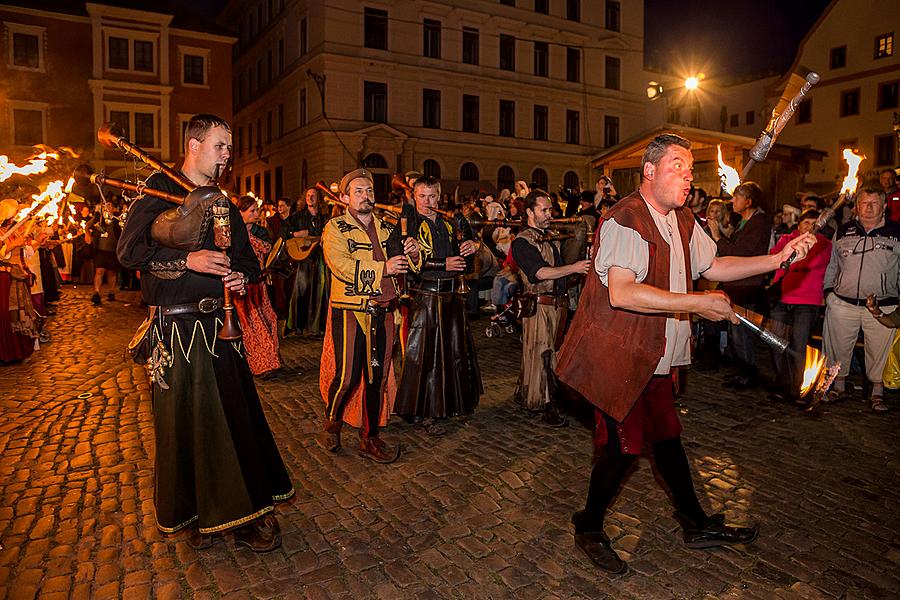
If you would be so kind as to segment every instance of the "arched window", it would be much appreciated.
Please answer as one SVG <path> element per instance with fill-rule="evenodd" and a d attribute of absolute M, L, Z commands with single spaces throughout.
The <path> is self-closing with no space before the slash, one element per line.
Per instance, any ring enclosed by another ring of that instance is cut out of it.
<path fill-rule="evenodd" d="M 534 185 L 532 186 L 548 192 L 548 176 L 545 170 L 541 168 L 536 168 L 532 173 L 531 178 L 531 183 Z"/>
<path fill-rule="evenodd" d="M 432 177 L 440 179 L 441 175 L 441 170 L 440 166 L 436 160 L 430 159 L 426 159 L 423 164 L 423 174 Z"/>
<path fill-rule="evenodd" d="M 574 189 L 579 187 L 580 181 L 578 174 L 573 171 L 569 171 L 565 173 L 563 181 L 563 186 L 566 188 Z"/>
<path fill-rule="evenodd" d="M 504 165 L 498 170 L 497 177 L 497 190 L 508 189 L 513 192 L 515 179 L 515 174 L 512 168 L 508 165 Z"/>
<path fill-rule="evenodd" d="M 306 190 L 308 186 L 308 164 L 306 159 L 303 159 L 301 169 L 301 179 L 300 184 L 301 190 Z"/>
<path fill-rule="evenodd" d="M 373 181 L 375 194 L 377 201 L 386 201 L 391 191 L 390 184 L 391 176 L 387 162 L 381 154 L 373 153 L 366 156 L 362 162 L 362 166 L 372 171 Z"/>
<path fill-rule="evenodd" d="M 387 169 L 388 167 L 387 161 L 379 154 L 375 153 L 367 155 L 362 162 L 362 166 L 369 169 Z"/>
<path fill-rule="evenodd" d="M 479 171 L 477 167 L 474 163 L 468 162 L 462 165 L 460 169 L 460 180 L 465 181 L 479 181 Z"/>

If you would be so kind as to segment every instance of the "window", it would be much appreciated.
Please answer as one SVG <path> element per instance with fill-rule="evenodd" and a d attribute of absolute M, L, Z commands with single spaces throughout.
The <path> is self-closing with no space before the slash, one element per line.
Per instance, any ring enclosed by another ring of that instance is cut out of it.
<path fill-rule="evenodd" d="M 858 87 L 857 89 L 841 91 L 840 102 L 840 109 L 839 113 L 841 117 L 857 115 L 859 114 L 859 101 L 860 91 Z"/>
<path fill-rule="evenodd" d="M 570 47 L 566 49 L 566 79 L 570 82 L 579 82 L 580 80 L 581 54 L 579 49 Z"/>
<path fill-rule="evenodd" d="M 154 72 L 153 43 L 148 41 L 134 40 L 134 70 L 145 72 Z"/>
<path fill-rule="evenodd" d="M 279 166 L 274 169 L 274 198 L 279 198 L 283 197 L 283 167 Z"/>
<path fill-rule="evenodd" d="M 548 140 L 548 106 L 536 105 L 534 107 L 533 130 L 533 138 L 536 140 Z"/>
<path fill-rule="evenodd" d="M 278 60 L 277 67 L 279 75 L 284 72 L 285 66 L 285 49 L 284 40 L 280 39 L 278 42 Z"/>
<path fill-rule="evenodd" d="M 364 81 L 364 120 L 370 122 L 387 123 L 387 84 L 385 83 Z"/>
<path fill-rule="evenodd" d="M 619 118 L 614 116 L 604 116 L 604 146 L 608 148 L 617 145 L 619 142 Z"/>
<path fill-rule="evenodd" d="M 580 124 L 580 115 L 578 111 L 572 110 L 566 110 L 566 143 L 571 144 L 579 144 Z"/>
<path fill-rule="evenodd" d="M 117 69 L 128 70 L 130 65 L 129 56 L 129 40 L 125 38 L 113 37 L 108 37 L 108 68 L 113 69 Z"/>
<path fill-rule="evenodd" d="M 896 146 L 897 136 L 892 133 L 887 135 L 880 135 L 875 137 L 876 161 L 876 166 L 893 166 L 897 151 Z"/>
<path fill-rule="evenodd" d="M 13 59 L 12 66 L 30 69 L 40 69 L 40 36 L 24 33 L 12 32 Z"/>
<path fill-rule="evenodd" d="M 549 46 L 547 42 L 535 41 L 534 44 L 534 76 L 548 77 L 549 69 Z"/>
<path fill-rule="evenodd" d="M 248 154 L 252 154 L 254 150 L 254 130 L 253 125 L 251 122 L 248 126 L 248 141 L 247 148 Z M 248 186 L 249 188 L 249 183 Z"/>
<path fill-rule="evenodd" d="M 429 19 L 424 19 L 423 30 L 424 30 L 423 47 L 423 56 L 438 59 L 441 57 L 441 22 Z"/>
<path fill-rule="evenodd" d="M 515 71 L 515 37 L 508 35 L 500 34 L 500 55 L 499 68 L 504 70 Z"/>
<path fill-rule="evenodd" d="M 306 89 L 301 89 L 299 94 L 298 111 L 298 126 L 301 127 L 305 126 L 307 123 L 307 98 Z"/>
<path fill-rule="evenodd" d="M 268 145 L 272 143 L 272 139 L 273 123 L 273 113 L 271 110 L 267 112 L 266 119 L 266 144 Z"/>
<path fill-rule="evenodd" d="M 243 126 L 239 126 L 237 129 L 235 141 L 235 148 L 238 159 L 243 155 Z"/>
<path fill-rule="evenodd" d="M 271 50 L 268 50 L 266 57 L 266 80 L 267 84 L 271 82 L 273 78 L 273 54 Z"/>
<path fill-rule="evenodd" d="M 258 198 L 261 192 L 261 175 L 258 173 L 254 175 L 254 192 Z"/>
<path fill-rule="evenodd" d="M 739 125 L 739 115 L 735 113 L 730 115 L 730 126 L 733 127 L 738 127 Z"/>
<path fill-rule="evenodd" d="M 474 28 L 463 27 L 463 39 L 462 62 L 468 64 L 479 65 L 479 30 Z"/>
<path fill-rule="evenodd" d="M 183 58 L 183 71 L 182 84 L 204 86 L 207 84 L 206 77 L 206 57 L 202 55 L 184 53 Z"/>
<path fill-rule="evenodd" d="M 573 171 L 569 171 L 564 174 L 563 183 L 564 187 L 572 189 L 576 189 L 580 187 L 580 179 L 578 175 Z"/>
<path fill-rule="evenodd" d="M 462 127 L 464 132 L 478 133 L 479 129 L 479 97 L 470 95 L 463 95 L 463 112 Z"/>
<path fill-rule="evenodd" d="M 877 110 L 892 109 L 898 108 L 898 84 L 900 84 L 898 81 L 879 83 L 878 90 Z"/>
<path fill-rule="evenodd" d="M 875 49 L 874 58 L 877 59 L 887 57 L 893 55 L 893 33 L 883 34 L 875 38 Z"/>
<path fill-rule="evenodd" d="M 22 108 L 15 108 L 12 110 L 13 122 L 13 143 L 18 146 L 31 146 L 45 142 L 44 135 L 44 112 L 41 110 Z"/>
<path fill-rule="evenodd" d="M 428 128 L 440 128 L 441 124 L 441 94 L 440 90 L 427 89 L 423 89 L 423 109 L 422 126 Z"/>
<path fill-rule="evenodd" d="M 806 123 L 810 123 L 812 119 L 812 99 L 806 99 L 801 102 L 798 106 L 797 111 L 797 123 L 800 124 Z"/>
<path fill-rule="evenodd" d="M 605 59 L 605 86 L 607 89 L 620 90 L 620 58 L 608 56 Z"/>
<path fill-rule="evenodd" d="M 545 170 L 541 168 L 537 168 L 532 172 L 531 179 L 532 184 L 532 189 L 537 188 L 546 191 L 548 187 L 548 176 Z"/>
<path fill-rule="evenodd" d="M 309 177 L 308 172 L 308 163 L 306 159 L 303 159 L 301 166 L 301 189 L 306 189 L 308 186 L 308 181 Z"/>
<path fill-rule="evenodd" d="M 134 142 L 137 146 L 153 148 L 158 147 L 155 138 L 154 115 L 151 113 L 140 113 L 136 112 L 134 115 Z"/>
<path fill-rule="evenodd" d="M 753 125 L 755 121 L 755 111 L 750 110 L 752 111 L 747 111 L 745 115 L 745 124 L 748 125 Z"/>
<path fill-rule="evenodd" d="M 251 177 L 247 176 L 245 179 L 244 183 L 244 187 L 245 193 L 248 193 L 252 191 Z"/>
<path fill-rule="evenodd" d="M 499 111 L 499 135 L 509 137 L 515 137 L 515 102 L 510 100 L 500 100 Z"/>
<path fill-rule="evenodd" d="M 831 48 L 830 53 L 830 69 L 836 69 L 841 68 L 846 66 L 846 46 L 839 46 L 841 47 Z"/>
<path fill-rule="evenodd" d="M 387 50 L 388 28 L 388 15 L 387 11 L 371 8 L 364 8 L 364 46 L 368 48 Z"/>
<path fill-rule="evenodd" d="M 108 35 L 106 39 L 106 47 L 107 51 L 106 62 L 107 68 L 111 70 L 120 70 L 144 73 L 156 73 L 155 53 L 156 47 L 155 36 L 151 39 L 144 38 L 128 37 L 121 35 Z M 135 36 L 142 35 L 136 32 Z"/>
<path fill-rule="evenodd" d="M 264 173 L 264 179 L 263 198 L 271 198 L 271 171 L 267 169 Z"/>
<path fill-rule="evenodd" d="M 131 139 L 130 117 L 130 113 L 126 111 L 111 111 L 109 113 L 109 121 L 119 126 L 123 132 L 126 139 Z"/>
<path fill-rule="evenodd" d="M 284 104 L 279 104 L 277 108 L 276 134 L 279 139 L 283 138 L 284 132 Z"/>
<path fill-rule="evenodd" d="M 545 14 L 545 15 L 549 14 L 549 0 L 535 0 L 534 9 L 536 13 Z"/>
<path fill-rule="evenodd" d="M 514 190 L 515 174 L 512 168 L 505 164 L 498 169 L 497 178 L 497 190 L 505 189 Z"/>
<path fill-rule="evenodd" d="M 299 45 L 300 57 L 306 54 L 308 46 L 308 35 L 307 18 L 305 17 L 300 20 Z"/>
<path fill-rule="evenodd" d="M 439 179 L 441 176 L 441 170 L 440 166 L 438 162 L 432 159 L 428 159 L 424 161 L 422 169 L 424 176 L 434 177 Z"/>
<path fill-rule="evenodd" d="M 460 174 L 459 178 L 463 181 L 479 181 L 479 171 L 477 167 L 474 163 L 468 162 L 462 165 L 460 169 Z"/>
<path fill-rule="evenodd" d="M 577 22 L 580 21 L 580 0 L 567 0 L 566 6 L 567 4 L 566 15 L 568 20 Z"/>
<path fill-rule="evenodd" d="M 605 4 L 605 29 L 612 31 L 621 31 L 620 14 L 621 10 L 619 1 L 615 0 L 607 0 Z"/>

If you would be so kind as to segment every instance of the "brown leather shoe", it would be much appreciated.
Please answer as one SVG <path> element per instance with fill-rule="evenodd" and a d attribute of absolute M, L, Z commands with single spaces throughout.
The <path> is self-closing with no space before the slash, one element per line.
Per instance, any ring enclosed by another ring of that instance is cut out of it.
<path fill-rule="evenodd" d="M 217 536 L 200 533 L 199 528 L 197 527 L 191 527 L 186 532 L 186 541 L 189 546 L 195 550 L 203 550 L 212 546 Z"/>
<path fill-rule="evenodd" d="M 261 553 L 272 551 L 281 546 L 280 526 L 274 515 L 268 514 L 251 522 L 246 525 L 235 530 L 234 535 L 236 544 L 246 546 L 254 552 Z"/>
<path fill-rule="evenodd" d="M 334 421 L 326 418 L 324 425 L 323 431 L 316 435 L 317 443 L 324 449 L 330 452 L 335 453 L 339 451 L 341 447 L 341 439 L 340 435 L 342 426 L 342 421 Z"/>
<path fill-rule="evenodd" d="M 378 438 L 362 438 L 360 441 L 358 455 L 383 464 L 391 463 L 397 460 L 400 454 L 400 446 L 392 447 Z"/>

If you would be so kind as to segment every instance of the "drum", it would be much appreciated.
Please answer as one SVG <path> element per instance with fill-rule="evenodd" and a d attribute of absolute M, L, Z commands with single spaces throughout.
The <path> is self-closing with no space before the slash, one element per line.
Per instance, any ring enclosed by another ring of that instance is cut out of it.
<path fill-rule="evenodd" d="M 293 263 L 286 250 L 283 238 L 277 238 L 274 242 L 270 251 L 266 259 L 264 270 L 281 278 L 285 278 L 289 277 L 293 270 Z"/>

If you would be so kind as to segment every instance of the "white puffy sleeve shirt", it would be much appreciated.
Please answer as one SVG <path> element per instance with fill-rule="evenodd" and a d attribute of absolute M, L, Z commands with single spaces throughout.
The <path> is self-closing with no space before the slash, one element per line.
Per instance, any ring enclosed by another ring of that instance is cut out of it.
<path fill-rule="evenodd" d="M 635 230 L 621 225 L 613 219 L 606 222 L 601 229 L 599 249 L 594 260 L 594 267 L 603 285 L 608 285 L 608 270 L 614 266 L 633 271 L 637 283 L 643 282 L 647 276 L 649 260 L 649 245 Z M 655 370 L 655 374 L 668 374 L 673 367 L 690 364 L 690 345 L 691 331 L 689 313 L 674 313 L 667 316 L 665 328 L 666 344 L 664 353 Z M 684 270 L 684 249 L 679 237 L 676 214 L 673 210 L 663 216 L 647 203 L 648 208 L 663 239 L 669 244 L 670 252 L 669 272 L 670 292 L 683 294 L 687 293 Z M 689 249 L 692 281 L 696 279 L 711 266 L 716 254 L 716 244 L 695 221 Z"/>

